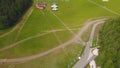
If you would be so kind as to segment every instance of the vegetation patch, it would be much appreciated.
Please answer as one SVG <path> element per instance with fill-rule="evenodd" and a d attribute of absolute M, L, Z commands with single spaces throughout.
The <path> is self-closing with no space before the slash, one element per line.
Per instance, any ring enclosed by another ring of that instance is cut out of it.
<path fill-rule="evenodd" d="M 120 17 L 116 18 L 112 18 L 105 23 L 102 27 L 99 33 L 100 33 L 99 41 L 100 49 L 100 55 L 97 57 L 96 62 L 97 60 L 97 65 L 100 66 L 102 67 L 100 68 L 120 68 L 120 64 L 119 66 L 120 62 L 120 56 L 119 58 L 120 54 L 120 44 L 119 46 L 120 42 Z"/>
<path fill-rule="evenodd" d="M 21 20 L 22 15 L 23 15 L 28 8 L 32 5 L 33 1 L 31 0 L 11 0 L 13 1 L 7 0 L 0 0 L 0 29 L 2 29 L 7 28 L 16 24 L 17 22 L 17 21 Z"/>

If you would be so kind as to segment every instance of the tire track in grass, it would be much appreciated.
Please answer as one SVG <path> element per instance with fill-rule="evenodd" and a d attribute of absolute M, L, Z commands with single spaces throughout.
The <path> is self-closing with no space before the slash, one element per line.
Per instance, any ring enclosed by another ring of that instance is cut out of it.
<path fill-rule="evenodd" d="M 2 38 L 8 35 L 15 31 L 17 28 L 19 31 L 17 32 L 17 34 L 14 40 L 12 42 L 13 45 L 17 39 L 18 36 L 18 37 L 27 20 L 27 21 L 31 14 L 32 14 L 32 12 L 33 12 L 34 8 L 33 7 L 29 8 L 29 10 L 27 11 L 26 14 L 29 14 L 25 16 L 23 16 L 23 19 L 25 18 L 25 20 L 23 20 L 14 27 L 13 27 L 13 29 L 10 31 L 0 36 L 0 38 Z M 0 51 L 2 51 L 11 48 L 11 47 L 15 47 L 9 44 L 8 46 L 6 46 L 0 49 Z M 30 11 L 28 12 L 28 11 Z M 25 17 L 26 17 L 26 18 Z M 10 45 L 10 46 L 9 45 Z"/>
<path fill-rule="evenodd" d="M 81 28 L 81 30 L 73 38 L 62 44 L 61 44 L 56 47 L 41 53 L 39 53 L 31 56 L 23 57 L 22 58 L 15 58 L 15 59 L 0 59 L 0 63 L 22 63 L 22 62 L 26 62 L 41 57 L 56 51 L 71 44 L 74 42 L 74 40 L 76 40 L 78 37 L 81 37 L 81 36 L 87 29 L 88 27 L 97 22 L 105 20 L 105 19 L 99 19 L 99 20 L 89 21 L 89 22 L 87 22 L 87 24 L 85 26 Z M 21 42 L 20 41 L 17 43 L 16 44 L 20 44 L 20 43 L 24 42 L 30 39 L 36 38 L 39 37 L 40 35 L 34 37 L 30 37 L 26 39 L 21 41 Z M 15 44 L 14 45 L 15 45 Z"/>
<path fill-rule="evenodd" d="M 106 10 L 116 15 L 120 16 L 120 13 L 114 11 L 102 5 L 97 3 L 97 2 L 90 0 L 87 1 L 89 2 L 96 5 L 97 6 Z"/>
<path fill-rule="evenodd" d="M 26 41 L 35 37 L 35 38 L 38 37 L 43 36 L 49 33 L 53 33 L 60 45 L 61 43 L 62 45 L 62 42 L 58 36 L 57 36 L 55 32 L 57 31 L 49 31 L 51 32 L 47 32 L 40 34 L 39 34 L 35 36 L 31 36 L 27 38 L 17 42 L 18 43 L 14 43 L 8 46 L 1 48 L 0 51 L 3 51 L 13 47 L 21 43 Z M 18 37 L 21 31 L 25 24 L 26 23 L 24 23 L 18 32 L 17 37 Z M 50 25 L 48 20 L 43 12 L 42 13 L 46 19 L 46 20 L 48 23 Z M 49 27 L 53 29 L 53 27 L 51 26 Z M 14 39 L 17 40 L 17 39 L 18 38 Z M 32 9 L 32 11 L 33 11 L 33 10 Z M 31 11 L 31 13 L 32 13 L 32 12 Z"/>
<path fill-rule="evenodd" d="M 54 29 L 54 30 L 42 31 L 45 32 L 53 32 L 64 31 L 69 31 L 66 29 Z M 79 30 L 81 28 L 73 28 L 70 30 Z"/>
<path fill-rule="evenodd" d="M 27 18 L 24 22 L 19 29 L 15 38 L 14 41 L 18 41 L 17 40 L 24 26 L 31 15 L 34 9 L 34 7 L 31 11 L 30 9 L 30 12 L 27 17 Z"/>
<path fill-rule="evenodd" d="M 16 30 L 17 28 L 21 26 L 21 24 L 24 24 L 28 19 L 31 14 L 33 10 L 33 7 L 31 7 L 27 12 L 30 10 L 30 12 L 27 17 L 27 19 L 24 19 L 26 20 L 22 23 L 22 22 L 17 24 L 14 28 L 13 26 L 13 29 L 8 32 L 1 35 L 0 34 L 0 38 L 2 38 L 10 34 Z"/>
<path fill-rule="evenodd" d="M 61 30 L 55 30 L 57 31 L 52 31 L 48 32 L 45 34 L 46 33 L 39 34 L 32 36 L 31 36 L 27 38 L 17 42 L 5 47 L 1 48 L 0 51 L 4 51 L 5 50 L 13 47 L 21 43 L 25 43 L 24 42 L 34 38 L 36 38 L 36 36 L 39 37 L 50 33 L 59 31 Z M 82 29 L 81 31 L 83 32 Z M 88 22 L 90 22 L 89 20 Z M 85 23 L 85 25 L 86 25 L 86 24 Z M 87 27 L 88 27 L 88 26 L 87 25 Z M 86 28 L 85 27 L 85 29 L 86 29 Z"/>
<path fill-rule="evenodd" d="M 56 34 L 56 32 L 53 32 L 54 36 L 55 36 L 59 43 L 60 44 L 62 44 L 63 43 L 59 36 Z M 46 18 L 48 22 L 48 23 L 53 30 L 54 31 L 55 31 L 55 30 L 51 24 L 50 23 L 47 17 Z M 65 55 L 69 56 L 68 55 L 65 50 L 63 46 L 62 48 L 65 54 Z M 43 13 L 45 17 L 45 13 L 43 11 Z M 72 30 L 71 28 L 70 30 Z M 67 30 L 67 29 L 66 28 L 66 30 Z"/>
<path fill-rule="evenodd" d="M 0 34 L 0 38 L 2 38 L 10 34 L 16 30 L 20 24 L 19 24 L 14 27 L 13 28 L 13 29 L 8 32 L 1 35 Z"/>
<path fill-rule="evenodd" d="M 22 40 L 15 42 L 17 43 L 12 43 L 12 44 L 4 47 L 0 49 L 0 51 L 3 51 L 13 47 L 19 45 L 17 44 L 23 43 L 29 40 L 39 37 L 49 34 L 55 32 L 62 31 L 66 31 L 66 29 L 61 29 L 63 30 L 59 29 L 55 29 L 57 30 L 44 31 L 44 33 L 40 33 L 36 35 L 32 36 L 29 37 Z M 77 29 L 72 29 L 75 30 L 79 30 Z"/>
<path fill-rule="evenodd" d="M 47 17 L 46 17 L 44 12 L 42 11 L 41 11 L 46 20 L 46 21 L 51 29 L 54 30 L 53 26 L 51 25 Z M 60 45 L 61 43 L 62 45 L 62 41 L 55 32 L 52 32 L 55 37 Z"/>
<path fill-rule="evenodd" d="M 73 32 L 69 26 L 65 24 L 65 22 L 58 17 L 55 13 L 50 10 L 49 10 L 60 22 L 66 29 L 68 29 L 69 32 L 75 36 L 76 35 L 74 31 Z M 85 45 L 85 41 L 84 43 L 80 37 L 79 37 L 74 41 L 80 41 L 82 45 Z"/>
<path fill-rule="evenodd" d="M 46 35 L 50 32 L 47 33 L 46 31 L 46 33 L 38 34 L 34 36 L 30 36 L 30 37 L 24 39 L 14 43 L 8 46 L 1 48 L 0 51 L 3 51 L 16 46 L 19 44 L 23 43 L 31 39 L 37 38 L 44 35 Z"/>

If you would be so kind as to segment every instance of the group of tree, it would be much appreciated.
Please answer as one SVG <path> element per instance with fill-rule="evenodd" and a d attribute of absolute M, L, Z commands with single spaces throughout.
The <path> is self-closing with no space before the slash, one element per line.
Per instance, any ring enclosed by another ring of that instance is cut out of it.
<path fill-rule="evenodd" d="M 112 18 L 107 21 L 102 27 L 100 31 L 99 40 L 99 45 L 101 46 L 100 49 L 100 53 L 98 57 L 96 58 L 97 64 L 98 65 L 102 67 L 100 68 L 120 68 L 120 17 L 116 17 L 118 18 Z"/>
<path fill-rule="evenodd" d="M 0 29 L 7 28 L 12 26 L 16 24 L 18 20 L 19 21 L 20 20 L 22 16 L 28 8 L 32 5 L 33 1 L 31 0 L 0 0 Z"/>

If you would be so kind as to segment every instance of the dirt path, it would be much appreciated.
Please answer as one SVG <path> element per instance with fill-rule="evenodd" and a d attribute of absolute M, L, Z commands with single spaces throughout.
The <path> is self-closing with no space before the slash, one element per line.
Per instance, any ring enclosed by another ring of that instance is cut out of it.
<path fill-rule="evenodd" d="M 54 30 L 44 31 L 44 33 L 38 33 L 37 35 L 31 36 L 22 40 L 19 41 L 10 45 L 8 45 L 0 49 L 0 51 L 3 51 L 13 47 L 19 45 L 17 44 L 23 43 L 29 40 L 39 37 L 49 34 L 54 32 L 63 31 L 67 31 L 67 29 L 58 29 Z M 79 30 L 80 28 L 76 29 L 70 29 L 73 30 Z"/>
<path fill-rule="evenodd" d="M 14 40 L 14 41 L 18 41 L 17 40 L 24 26 L 31 15 L 34 9 L 33 7 L 29 12 L 29 14 L 27 16 L 26 21 L 25 19 L 24 23 L 22 23 L 21 27 L 20 27 Z"/>
<path fill-rule="evenodd" d="M 68 30 L 72 35 L 76 36 L 76 33 L 73 31 L 72 31 L 70 27 L 66 24 L 65 23 L 61 18 L 60 20 L 60 16 L 59 18 L 55 13 L 50 10 L 49 10 L 60 22 L 67 30 L 68 28 Z M 77 40 L 77 41 L 84 42 L 82 40 L 79 36 Z M 84 45 L 83 43 L 81 44 Z"/>
<path fill-rule="evenodd" d="M 45 32 L 52 32 L 63 31 L 69 31 L 66 29 L 54 29 L 54 30 L 42 31 Z M 81 28 L 73 28 L 70 30 L 74 31 L 75 30 L 79 30 Z"/>
<path fill-rule="evenodd" d="M 14 62 L 12 63 L 21 62 L 25 62 L 38 58 L 46 55 L 58 50 L 64 47 L 69 45 L 75 41 L 76 39 L 80 38 L 82 34 L 86 31 L 89 26 L 97 22 L 105 20 L 106 19 L 100 19 L 98 20 L 90 21 L 85 24 L 85 25 L 74 37 L 68 41 L 62 44 L 61 44 L 57 47 L 51 49 L 42 53 L 38 53 L 38 54 L 26 57 L 19 58 L 11 59 L 0 59 L 0 62 L 3 63 L 4 62 L 9 63 Z M 28 38 L 24 40 L 23 40 L 20 42 L 15 43 L 14 45 L 21 43 L 32 38 L 35 38 L 33 37 L 29 37 L 31 38 Z M 36 37 L 38 36 L 34 36 Z"/>
<path fill-rule="evenodd" d="M 38 34 L 34 36 L 29 37 L 19 41 L 8 46 L 1 48 L 0 51 L 3 51 L 13 47 L 17 45 L 27 41 L 31 39 L 40 37 L 41 36 L 49 34 L 46 32 L 47 33 Z"/>
<path fill-rule="evenodd" d="M 18 28 L 20 24 L 16 25 L 13 29 L 8 32 L 1 35 L 0 34 L 0 38 L 2 38 L 8 35 L 13 32 Z"/>

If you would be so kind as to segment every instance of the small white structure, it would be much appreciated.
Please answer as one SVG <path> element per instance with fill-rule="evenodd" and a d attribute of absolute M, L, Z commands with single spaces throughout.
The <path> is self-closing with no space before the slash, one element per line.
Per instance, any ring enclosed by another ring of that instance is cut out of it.
<path fill-rule="evenodd" d="M 52 3 L 54 4 L 51 6 L 53 11 L 57 11 L 58 9 L 58 7 L 56 3 Z"/>
<path fill-rule="evenodd" d="M 89 63 L 90 67 L 91 68 L 96 68 L 96 64 L 94 60 L 93 60 Z"/>
<path fill-rule="evenodd" d="M 101 0 L 104 2 L 108 2 L 110 0 Z"/>
<path fill-rule="evenodd" d="M 81 58 L 82 57 L 78 57 L 79 61 Z"/>
<path fill-rule="evenodd" d="M 99 52 L 98 54 L 99 49 L 95 48 L 97 49 L 94 49 L 92 53 L 96 56 L 98 56 Z"/>

